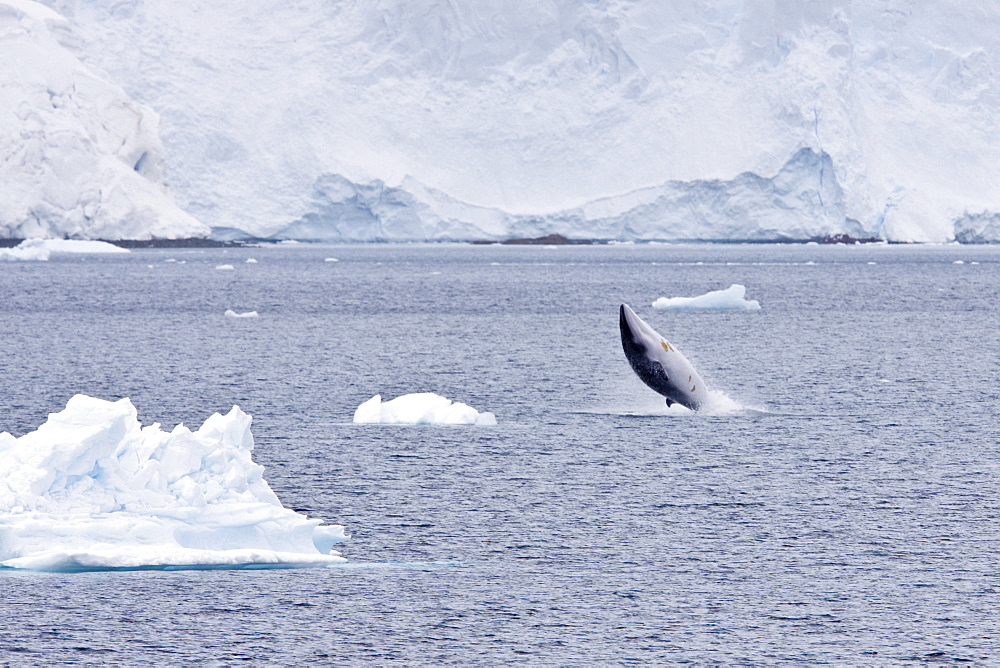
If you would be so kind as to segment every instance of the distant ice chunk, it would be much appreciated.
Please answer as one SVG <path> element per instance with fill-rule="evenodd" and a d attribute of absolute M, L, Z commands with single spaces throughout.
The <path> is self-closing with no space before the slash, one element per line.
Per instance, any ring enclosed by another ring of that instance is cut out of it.
<path fill-rule="evenodd" d="M 37 430 L 18 438 L 0 432 L 0 567 L 61 571 L 155 568 L 240 568 L 325 566 L 346 561 L 330 548 L 347 539 L 342 528 L 285 508 L 263 478 L 263 468 L 252 461 L 251 417 L 235 406 L 227 415 L 213 414 L 197 432 L 180 425 L 166 433 L 155 423 L 142 428 L 136 410 L 128 398 L 112 402 L 77 394 Z"/>
<path fill-rule="evenodd" d="M 0 249 L 0 261 L 48 261 L 50 257 L 50 253 L 49 249 L 45 247 L 44 241 L 39 239 L 32 239 L 23 241 L 15 247 L 6 249 Z"/>
<path fill-rule="evenodd" d="M 45 261 L 49 259 L 51 253 L 111 254 L 130 253 L 129 250 L 104 241 L 58 239 L 26 239 L 13 248 L 7 249 L 0 249 L 0 260 L 28 260 Z"/>
<path fill-rule="evenodd" d="M 383 403 L 380 395 L 376 395 L 359 406 L 355 411 L 353 422 L 363 424 L 439 424 L 496 425 L 495 414 L 488 412 L 480 412 L 464 403 L 452 401 L 434 393 L 414 393 L 401 396 Z"/>
<path fill-rule="evenodd" d="M 226 271 L 233 270 L 236 268 L 233 265 L 229 264 L 222 264 L 216 266 L 217 271 L 218 270 L 222 270 Z"/>
<path fill-rule="evenodd" d="M 728 310 L 760 310 L 760 305 L 758 301 L 745 299 L 746 286 L 738 284 L 732 284 L 728 289 L 713 291 L 697 297 L 675 297 L 671 298 L 661 297 L 654 301 L 652 307 L 658 309 L 705 309 Z"/>
<path fill-rule="evenodd" d="M 245 261 L 245 263 L 252 263 L 250 264 L 258 263 L 258 260 L 254 258 L 250 257 L 252 258 L 247 258 Z"/>
<path fill-rule="evenodd" d="M 256 318 L 260 316 L 256 310 L 245 312 L 237 312 L 231 309 L 227 309 L 224 314 L 226 317 L 235 318 Z"/>
<path fill-rule="evenodd" d="M 50 252 L 61 253 L 107 254 L 127 254 L 131 252 L 127 249 L 104 241 L 88 240 L 56 239 L 46 239 L 41 241 Z"/>

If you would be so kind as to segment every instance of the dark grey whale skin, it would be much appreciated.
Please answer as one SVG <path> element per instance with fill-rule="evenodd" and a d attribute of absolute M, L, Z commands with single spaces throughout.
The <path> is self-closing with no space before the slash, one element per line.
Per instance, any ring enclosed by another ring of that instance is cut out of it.
<path fill-rule="evenodd" d="M 678 403 L 692 410 L 698 410 L 703 405 L 698 397 L 683 384 L 686 379 L 689 383 L 693 377 L 697 379 L 694 388 L 703 383 L 690 364 L 678 351 L 670 351 L 677 359 L 671 360 L 661 346 L 660 341 L 665 341 L 648 324 L 643 321 L 626 305 L 622 304 L 620 308 L 620 326 L 622 346 L 626 356 L 634 372 L 649 387 L 666 398 L 667 406 Z"/>

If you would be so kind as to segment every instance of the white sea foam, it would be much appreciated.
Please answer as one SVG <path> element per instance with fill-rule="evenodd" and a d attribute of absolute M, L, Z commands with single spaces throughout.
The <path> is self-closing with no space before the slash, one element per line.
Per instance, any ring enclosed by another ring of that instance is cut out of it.
<path fill-rule="evenodd" d="M 129 399 L 112 402 L 77 394 L 37 430 L 18 438 L 0 432 L 0 566 L 41 570 L 86 570 L 120 568 L 220 568 L 325 566 L 346 561 L 330 548 L 346 539 L 343 528 L 284 508 L 263 477 L 263 468 L 252 461 L 251 417 L 235 406 L 227 415 L 214 414 L 194 433 L 181 425 L 166 433 L 156 423 L 143 428 Z"/>
<path fill-rule="evenodd" d="M 745 299 L 746 286 L 734 284 L 727 289 L 714 291 L 695 297 L 674 297 L 670 298 L 662 297 L 653 302 L 652 307 L 658 309 L 705 309 L 728 310 L 760 310 L 760 305 L 758 301 Z"/>
<path fill-rule="evenodd" d="M 708 390 L 705 402 L 696 412 L 677 403 L 668 407 L 662 397 L 643 388 L 625 400 L 621 398 L 608 405 L 585 411 L 600 414 L 610 415 L 688 418 L 735 416 L 766 411 L 763 407 L 741 403 L 721 390 Z M 632 394 L 627 390 L 625 394 Z"/>
<path fill-rule="evenodd" d="M 354 423 L 371 424 L 445 424 L 496 425 L 496 418 L 492 412 L 480 412 L 464 403 L 452 401 L 442 396 L 432 393 L 414 393 L 401 396 L 383 403 L 379 394 L 362 403 L 356 410 L 353 419 Z"/>
<path fill-rule="evenodd" d="M 704 415 L 715 416 L 736 414 L 748 411 L 761 411 L 761 408 L 745 405 L 732 398 L 722 391 L 709 389 L 707 392 L 707 398 L 704 404 L 698 412 Z"/>

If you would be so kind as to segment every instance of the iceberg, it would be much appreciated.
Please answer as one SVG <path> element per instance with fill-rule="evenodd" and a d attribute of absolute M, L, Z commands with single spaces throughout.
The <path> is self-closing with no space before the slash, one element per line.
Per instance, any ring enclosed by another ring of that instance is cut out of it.
<path fill-rule="evenodd" d="M 112 402 L 78 394 L 36 430 L 19 438 L 0 432 L 0 567 L 57 571 L 120 569 L 244 568 L 327 566 L 345 561 L 331 547 L 347 539 L 342 528 L 285 508 L 263 478 L 263 467 L 252 461 L 251 417 L 235 406 L 227 415 L 214 414 L 195 432 L 181 425 L 166 433 L 157 423 L 144 427 L 138 422 L 136 409 L 127 398 Z"/>
<path fill-rule="evenodd" d="M 129 250 L 103 241 L 56 239 L 27 239 L 10 249 L 0 249 L 0 260 L 14 261 L 23 260 L 45 261 L 49 260 L 51 253 L 98 254 L 112 254 L 129 253 Z"/>
<path fill-rule="evenodd" d="M 32 239 L 23 241 L 20 245 L 31 244 L 38 244 L 54 253 L 93 254 L 129 254 L 130 250 L 104 241 L 92 240 L 60 239 Z"/>
<path fill-rule="evenodd" d="M 434 393 L 414 393 L 401 396 L 383 403 L 379 394 L 361 404 L 354 413 L 353 422 L 361 424 L 402 424 L 487 425 L 496 425 L 495 414 L 488 412 L 480 412 L 464 403 L 452 401 Z"/>
<path fill-rule="evenodd" d="M 703 309 L 726 310 L 760 310 L 760 305 L 758 301 L 745 299 L 746 286 L 738 284 L 732 284 L 728 289 L 714 291 L 695 297 L 675 297 L 671 298 L 661 297 L 652 303 L 653 308 L 662 310 L 673 309 Z"/>
<path fill-rule="evenodd" d="M 225 317 L 236 318 L 255 318 L 259 317 L 258 312 L 254 310 L 246 312 L 237 312 L 231 309 L 227 309 L 224 313 Z"/>
<path fill-rule="evenodd" d="M 51 252 L 41 240 L 25 240 L 12 248 L 0 249 L 0 261 L 49 261 Z"/>

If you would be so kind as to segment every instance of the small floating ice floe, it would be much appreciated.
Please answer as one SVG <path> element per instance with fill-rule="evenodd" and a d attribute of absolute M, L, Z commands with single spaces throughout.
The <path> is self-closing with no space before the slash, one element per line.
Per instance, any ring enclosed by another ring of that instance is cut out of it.
<path fill-rule="evenodd" d="M 231 309 L 227 309 L 224 314 L 226 317 L 235 318 L 255 318 L 259 317 L 258 311 L 241 312 L 237 312 Z"/>
<path fill-rule="evenodd" d="M 223 264 L 215 266 L 216 270 L 222 270 L 226 271 L 233 270 L 236 268 L 233 265 L 229 264 Z"/>
<path fill-rule="evenodd" d="M 401 396 L 383 403 L 379 394 L 359 405 L 355 412 L 353 422 L 361 424 L 412 424 L 479 425 L 496 425 L 495 414 L 488 412 L 480 412 L 464 403 L 452 401 L 442 396 L 432 393 L 414 393 Z"/>
<path fill-rule="evenodd" d="M 27 242 L 35 240 L 29 240 L 20 243 L 19 245 L 8 249 L 0 249 L 0 261 L 48 261 L 50 257 L 50 251 L 41 244 L 30 244 Z"/>
<path fill-rule="evenodd" d="M 245 263 L 252 263 L 250 264 L 258 263 L 258 260 L 254 258 L 250 257 L 252 258 L 247 258 L 245 261 Z"/>
<path fill-rule="evenodd" d="M 324 259 L 324 262 L 339 262 L 339 259 L 334 257 L 328 257 Z"/>
<path fill-rule="evenodd" d="M 181 425 L 164 432 L 157 423 L 142 427 L 128 398 L 112 402 L 77 394 L 60 413 L 52 413 L 40 428 L 19 438 L 0 432 L 0 567 L 53 571 L 75 571 L 120 569 L 247 568 L 328 566 L 345 561 L 331 546 L 347 539 L 342 528 L 284 507 L 262 476 L 264 469 L 252 460 L 251 417 L 235 406 L 225 415 L 215 413 L 195 432 Z"/>
<path fill-rule="evenodd" d="M 661 297 L 652 303 L 653 308 L 660 309 L 705 309 L 728 310 L 760 310 L 760 305 L 758 301 L 745 299 L 745 286 L 738 284 L 733 284 L 727 289 L 714 291 L 695 297 L 675 297 L 671 298 Z"/>
<path fill-rule="evenodd" d="M 104 241 L 89 240 L 47 239 L 42 243 L 50 252 L 61 253 L 104 254 L 129 254 L 129 250 Z"/>

